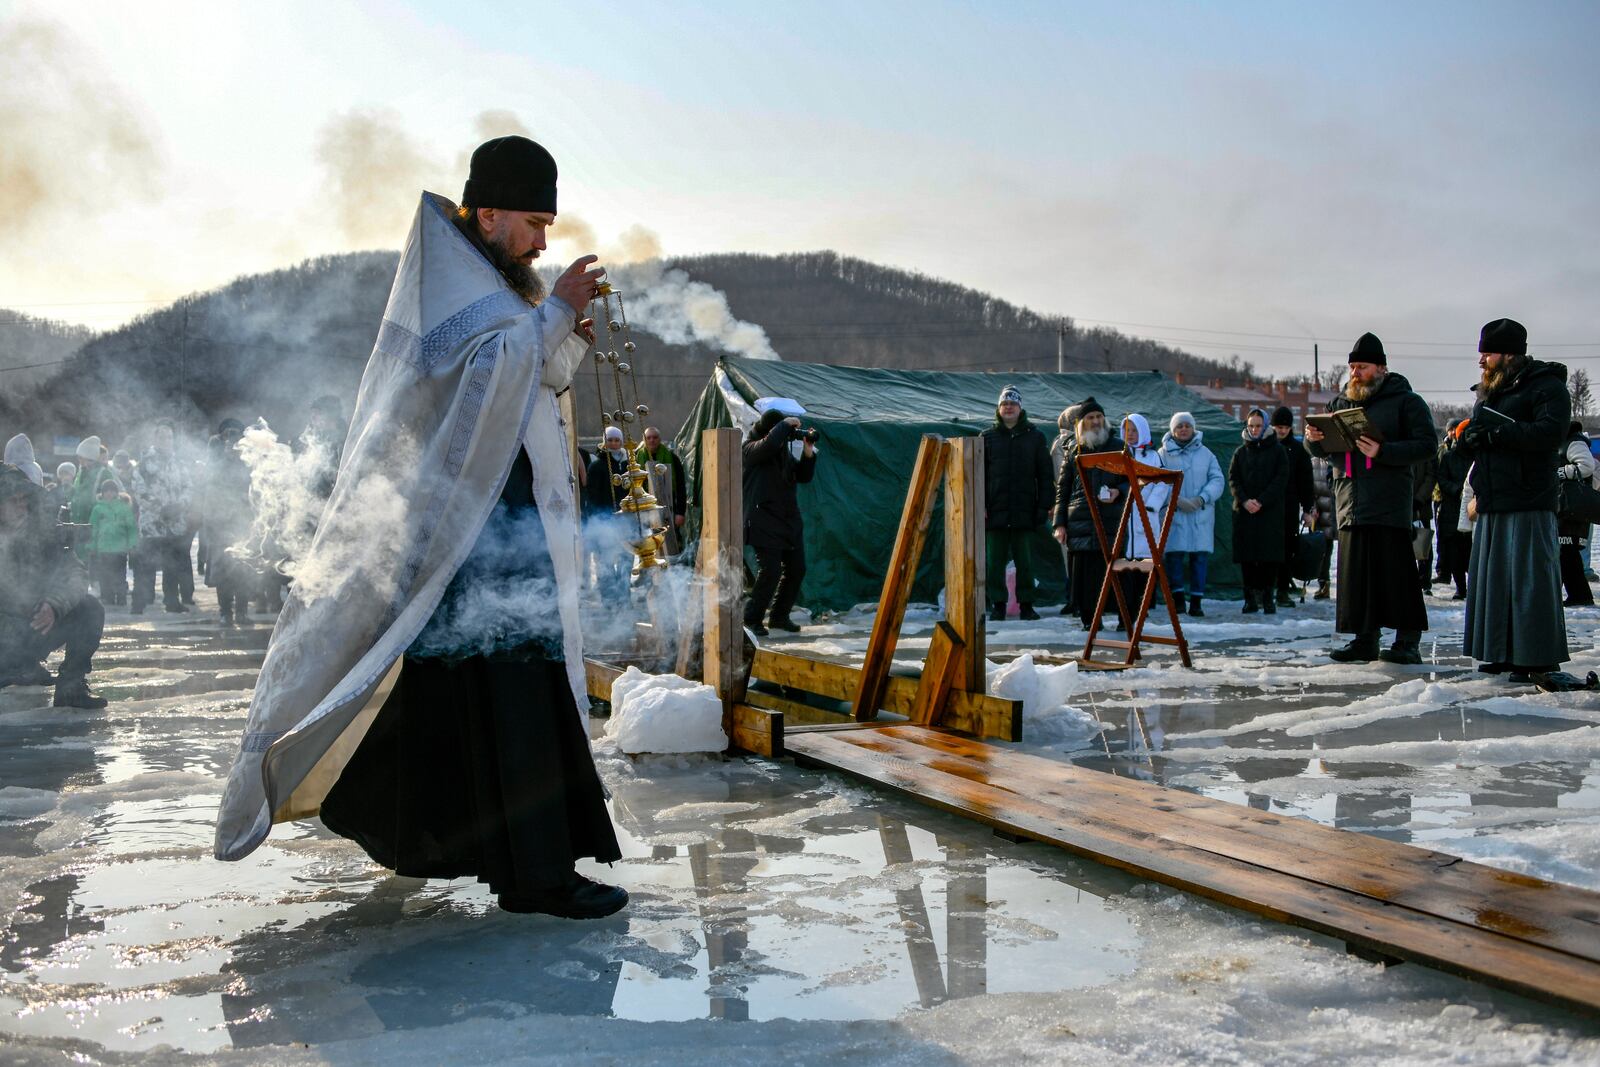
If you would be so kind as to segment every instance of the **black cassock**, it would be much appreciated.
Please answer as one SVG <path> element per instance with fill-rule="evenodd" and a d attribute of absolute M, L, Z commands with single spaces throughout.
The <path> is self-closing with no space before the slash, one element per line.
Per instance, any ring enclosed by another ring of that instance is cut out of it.
<path fill-rule="evenodd" d="M 530 570 L 554 581 L 548 549 L 511 556 L 489 543 L 493 533 L 484 535 L 451 583 L 432 621 L 405 656 L 398 684 L 320 809 L 324 825 L 361 845 L 373 860 L 401 875 L 432 878 L 476 877 L 497 893 L 521 894 L 562 886 L 580 857 L 612 862 L 621 856 L 590 750 L 568 682 L 559 637 L 535 637 L 466 658 L 435 655 L 429 636 L 471 582 L 526 581 Z M 529 460 L 520 448 L 488 531 L 510 519 L 523 530 L 539 528 Z"/>

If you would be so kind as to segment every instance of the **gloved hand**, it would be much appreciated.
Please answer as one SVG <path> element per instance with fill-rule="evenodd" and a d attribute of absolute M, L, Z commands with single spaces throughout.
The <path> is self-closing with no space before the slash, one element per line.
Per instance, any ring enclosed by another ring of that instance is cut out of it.
<path fill-rule="evenodd" d="M 1175 502 L 1175 505 L 1180 512 L 1191 513 L 1198 509 L 1200 502 L 1200 498 L 1194 497 L 1178 497 Z"/>
<path fill-rule="evenodd" d="M 1481 452 L 1484 448 L 1493 447 L 1501 434 L 1502 426 L 1486 427 L 1470 425 L 1462 435 L 1460 447 L 1467 449 L 1470 454 Z"/>

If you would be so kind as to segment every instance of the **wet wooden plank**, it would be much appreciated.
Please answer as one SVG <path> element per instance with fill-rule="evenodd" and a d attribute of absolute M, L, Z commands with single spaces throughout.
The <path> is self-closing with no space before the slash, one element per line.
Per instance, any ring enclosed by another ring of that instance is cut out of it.
<path fill-rule="evenodd" d="M 1600 961 L 1600 894 L 1462 860 L 1451 855 L 1271 813 L 974 742 L 935 731 L 886 733 L 880 750 L 903 756 L 921 755 L 930 768 L 1051 801 L 1077 818 L 1111 820 L 1201 850 L 1218 852 L 1248 862 L 1457 921 L 1492 928 L 1505 935 Z"/>
<path fill-rule="evenodd" d="M 593 659 L 585 658 L 584 665 L 586 684 L 588 695 L 597 699 L 609 701 L 613 681 L 624 672 L 622 668 Z"/>
<path fill-rule="evenodd" d="M 1074 784 L 1057 772 L 1074 768 L 1017 753 L 976 756 L 963 748 L 990 749 L 937 730 L 887 725 L 877 730 L 807 734 L 793 739 L 788 747 L 795 756 L 905 793 L 925 803 L 1226 904 L 1341 939 L 1361 950 L 1416 962 L 1587 1011 L 1600 1008 L 1600 927 L 1569 914 L 1576 926 L 1553 934 L 1561 949 L 1539 941 L 1497 904 L 1516 903 L 1508 888 L 1535 891 L 1587 907 L 1600 896 L 1580 890 L 1516 876 L 1512 886 L 1489 867 L 1465 874 L 1482 895 L 1482 906 L 1469 922 L 1431 911 L 1419 893 L 1402 903 L 1283 869 L 1299 861 L 1292 841 L 1261 839 L 1255 819 L 1242 828 L 1207 825 L 1192 815 L 1205 807 L 1240 808 L 1189 794 L 1186 808 L 1162 808 L 1176 791 L 1089 771 L 1076 772 L 1092 779 Z M 1344 862 L 1352 875 L 1415 862 L 1419 872 L 1461 880 L 1460 863 L 1439 864 L 1440 854 L 1418 849 L 1382 868 L 1366 857 L 1388 853 L 1392 842 L 1320 827 L 1334 838 L 1319 840 L 1321 852 L 1304 860 L 1324 874 L 1328 859 L 1340 857 L 1342 843 L 1351 846 Z M 919 743 L 919 738 L 939 740 L 937 747 Z"/>

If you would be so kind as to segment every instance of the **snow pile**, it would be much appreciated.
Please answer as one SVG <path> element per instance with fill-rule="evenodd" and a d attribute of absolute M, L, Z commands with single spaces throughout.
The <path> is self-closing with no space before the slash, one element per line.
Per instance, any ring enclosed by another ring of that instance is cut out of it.
<path fill-rule="evenodd" d="M 987 674 L 988 690 L 991 696 L 1024 701 L 1023 713 L 1026 720 L 1054 710 L 1067 702 L 1078 687 L 1078 666 L 1075 661 L 1060 665 L 1037 665 L 1031 652 L 1023 654 L 1002 666 L 990 662 Z"/>
<path fill-rule="evenodd" d="M 605 732 L 622 751 L 630 754 L 720 752 L 727 748 L 728 740 L 722 728 L 722 705 L 713 688 L 673 674 L 651 675 L 630 666 L 624 674 L 612 683 L 612 714 Z"/>

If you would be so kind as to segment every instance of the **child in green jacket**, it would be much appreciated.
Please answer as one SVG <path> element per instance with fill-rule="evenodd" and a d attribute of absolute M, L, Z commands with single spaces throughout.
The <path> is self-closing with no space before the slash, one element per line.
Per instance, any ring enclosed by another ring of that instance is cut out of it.
<path fill-rule="evenodd" d="M 126 579 L 129 553 L 138 542 L 137 519 L 131 499 L 124 492 L 120 481 L 113 476 L 101 482 L 98 488 L 98 499 L 90 515 L 91 536 L 89 546 L 94 572 L 100 584 L 100 596 L 103 603 L 121 605 L 127 602 L 127 586 Z"/>

